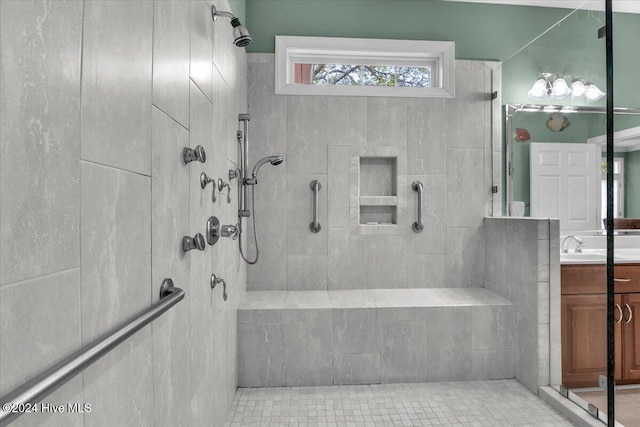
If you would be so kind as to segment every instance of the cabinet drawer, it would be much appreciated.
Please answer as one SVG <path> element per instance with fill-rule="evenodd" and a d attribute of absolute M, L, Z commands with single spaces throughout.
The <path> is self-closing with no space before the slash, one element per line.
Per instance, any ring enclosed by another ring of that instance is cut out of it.
<path fill-rule="evenodd" d="M 585 294 L 606 293 L 606 265 L 602 264 L 567 264 L 561 266 L 561 294 Z M 640 264 L 617 264 L 615 267 L 615 277 L 618 279 L 624 279 L 629 281 L 615 283 L 615 293 L 640 292 Z"/>

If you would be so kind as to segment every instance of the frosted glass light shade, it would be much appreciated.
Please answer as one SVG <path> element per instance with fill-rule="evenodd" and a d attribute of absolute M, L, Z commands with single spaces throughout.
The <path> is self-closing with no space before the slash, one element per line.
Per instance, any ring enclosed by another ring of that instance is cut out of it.
<path fill-rule="evenodd" d="M 546 98 L 547 92 L 547 81 L 543 78 L 539 78 L 533 85 L 528 92 L 528 97 L 538 100 Z"/>
<path fill-rule="evenodd" d="M 572 82 L 571 86 L 572 90 L 571 89 L 572 99 L 579 99 L 585 96 L 586 90 L 586 88 L 584 82 L 580 80 L 575 80 L 577 81 Z"/>
<path fill-rule="evenodd" d="M 553 82 L 551 94 L 551 97 L 555 99 L 560 99 L 565 97 L 571 94 L 571 89 L 564 78 L 558 78 Z"/>
<path fill-rule="evenodd" d="M 606 94 L 600 90 L 595 84 L 590 84 L 586 86 L 586 90 L 585 94 L 586 98 L 589 102 L 593 102 L 597 101 L 602 98 Z"/>

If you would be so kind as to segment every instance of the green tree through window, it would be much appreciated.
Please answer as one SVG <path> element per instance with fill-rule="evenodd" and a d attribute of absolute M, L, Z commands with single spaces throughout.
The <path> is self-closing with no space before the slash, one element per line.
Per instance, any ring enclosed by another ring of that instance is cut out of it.
<path fill-rule="evenodd" d="M 311 66 L 312 79 L 312 83 L 316 85 L 349 85 L 372 86 L 417 87 L 431 87 L 431 67 L 425 66 L 404 66 L 370 65 L 326 64 L 315 64 Z"/>

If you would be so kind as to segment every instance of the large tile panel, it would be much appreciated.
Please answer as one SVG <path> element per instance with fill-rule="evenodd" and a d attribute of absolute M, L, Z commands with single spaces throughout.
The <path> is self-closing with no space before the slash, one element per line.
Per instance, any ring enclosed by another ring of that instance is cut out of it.
<path fill-rule="evenodd" d="M 191 31 L 190 74 L 191 78 L 209 100 L 213 100 L 213 28 L 214 22 L 211 16 L 211 5 L 209 1 L 199 0 L 190 1 L 191 5 Z"/>
<path fill-rule="evenodd" d="M 286 289 L 287 283 L 287 260 L 286 205 L 280 201 L 261 201 L 256 203 L 256 211 L 254 212 L 257 230 L 258 248 L 262 248 L 257 264 L 247 266 L 247 290 L 267 290 Z M 251 260 L 255 259 L 255 244 L 253 240 L 253 224 L 251 220 L 244 219 L 243 231 L 249 243 L 243 246 L 245 256 Z"/>
<path fill-rule="evenodd" d="M 483 286 L 484 258 L 484 228 L 447 228 L 447 287 L 479 287 Z"/>
<path fill-rule="evenodd" d="M 82 293 L 82 326 L 83 344 L 95 338 L 148 306 L 151 302 L 151 179 L 147 177 L 96 164 L 81 162 L 81 236 L 82 256 L 81 263 Z"/>
<path fill-rule="evenodd" d="M 92 411 L 85 414 L 84 425 L 100 427 L 107 425 L 119 426 L 128 425 L 154 425 L 152 348 L 151 327 L 146 327 L 118 346 L 82 372 L 82 376 L 84 387 L 84 401 L 92 403 Z M 117 407 L 117 411 L 112 410 Z"/>
<path fill-rule="evenodd" d="M 366 236 L 367 248 L 367 287 L 372 289 L 375 288 L 403 288 L 407 287 L 407 267 L 406 240 L 404 236 L 392 235 L 376 235 L 372 236 Z"/>
<path fill-rule="evenodd" d="M 190 56 L 190 27 L 191 15 L 190 2 L 182 0 L 154 0 L 153 56 L 153 104 L 185 127 L 189 128 L 189 78 Z"/>
<path fill-rule="evenodd" d="M 367 97 L 354 97 L 332 96 L 327 99 L 328 113 L 328 121 L 331 125 L 328 128 L 328 145 L 366 145 L 367 141 Z"/>
<path fill-rule="evenodd" d="M 0 396 L 29 380 L 81 347 L 80 276 L 78 268 L 67 271 L 5 287 L 0 289 L 0 328 L 2 332 L 2 339 L 0 343 Z"/>
<path fill-rule="evenodd" d="M 151 126 L 152 84 L 153 1 L 119 2 L 103 2 L 89 1 L 85 3 L 83 35 L 81 153 L 83 159 L 147 175 L 151 173 Z"/>
<path fill-rule="evenodd" d="M 0 28 L 2 72 L 0 78 L 0 174 L 2 193 L 0 200 L 0 285 L 23 280 L 79 266 L 78 225 L 79 198 L 80 108 L 80 51 L 83 7 L 81 2 L 69 1 L 62 2 L 2 1 L 0 5 Z"/>
<path fill-rule="evenodd" d="M 461 69 L 457 66 L 456 73 L 456 97 L 446 101 L 447 147 L 467 147 L 482 148 L 484 144 L 483 131 L 485 125 L 484 121 L 485 105 L 490 103 L 490 91 L 486 91 L 484 85 L 485 75 L 484 70 Z"/>
<path fill-rule="evenodd" d="M 382 355 L 381 362 L 383 382 L 423 382 L 427 379 L 426 368 L 426 325 L 424 321 L 398 321 L 394 322 L 381 322 L 382 340 Z"/>
<path fill-rule="evenodd" d="M 424 99 L 408 99 L 408 126 L 407 135 L 408 173 L 420 175 L 435 174 L 445 174 L 446 124 L 446 99 Z"/>
<path fill-rule="evenodd" d="M 238 347 L 239 367 L 238 372 L 239 376 L 238 383 L 240 387 L 273 386 L 282 386 L 286 385 L 284 373 L 284 346 L 283 325 L 278 323 L 265 324 L 240 324 L 238 334 Z"/>
<path fill-rule="evenodd" d="M 151 191 L 149 178 L 103 166 L 82 162 L 81 167 L 81 190 L 82 210 L 81 215 L 82 275 L 82 335 L 84 344 L 118 325 L 151 304 L 151 211 Z M 151 327 L 142 330 L 94 364 L 83 371 L 84 397 L 87 402 L 95 402 L 96 406 L 85 418 L 85 425 L 125 424 L 135 419 L 138 424 L 153 423 L 153 384 Z M 109 408 L 119 408 L 114 412 Z"/>
<path fill-rule="evenodd" d="M 472 368 L 472 310 L 468 307 L 438 307 L 429 309 L 427 313 L 426 330 L 427 337 L 426 348 L 426 362 L 427 370 L 426 375 L 427 381 L 437 381 L 468 380 L 471 374 Z"/>
<path fill-rule="evenodd" d="M 367 245 L 365 236 L 355 235 L 350 234 L 350 227 L 329 227 L 328 232 L 328 289 L 367 289 Z"/>
<path fill-rule="evenodd" d="M 249 111 L 253 118 L 287 118 L 287 96 L 281 95 L 275 95 L 275 66 L 273 61 L 268 63 L 249 62 L 248 67 L 248 97 Z"/>
<path fill-rule="evenodd" d="M 332 313 L 330 309 L 318 310 L 288 310 L 283 313 L 284 331 L 284 372 L 287 386 L 295 386 L 308 384 L 325 385 L 332 384 L 333 345 L 332 340 Z"/>
<path fill-rule="evenodd" d="M 367 145 L 376 146 L 393 146 L 406 147 L 407 143 L 407 98 L 395 98 L 369 97 L 367 100 Z"/>
<path fill-rule="evenodd" d="M 483 149 L 448 149 L 446 153 L 447 174 L 446 172 L 447 186 L 446 190 L 447 198 L 446 204 L 447 222 L 448 227 L 478 227 L 482 226 L 484 215 L 484 160 Z"/>
<path fill-rule="evenodd" d="M 323 96 L 289 96 L 287 103 L 287 173 L 327 173 L 327 130 L 328 126 L 327 97 Z"/>
<path fill-rule="evenodd" d="M 189 134 L 187 130 L 160 110 L 154 108 L 152 114 L 152 279 L 152 300 L 157 301 L 159 297 L 159 288 L 164 278 L 171 278 L 176 286 L 189 292 L 189 259 L 182 251 L 180 246 L 182 237 L 189 232 L 189 170 L 185 165 L 180 152 L 180 147 L 189 146 Z M 188 424 L 189 419 L 190 369 L 190 336 L 184 332 L 189 330 L 189 298 L 187 297 L 176 306 L 155 321 L 153 327 L 154 406 L 156 425 L 172 426 Z"/>

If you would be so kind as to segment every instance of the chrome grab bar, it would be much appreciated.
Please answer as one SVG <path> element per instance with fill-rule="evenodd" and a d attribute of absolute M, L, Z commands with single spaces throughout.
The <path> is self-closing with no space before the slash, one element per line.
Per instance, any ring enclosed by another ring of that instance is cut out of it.
<path fill-rule="evenodd" d="M 416 233 L 420 233 L 424 227 L 422 221 L 422 211 L 423 189 L 423 183 L 420 181 L 414 181 L 412 184 L 412 189 L 417 192 L 417 220 L 412 225 L 412 230 Z"/>
<path fill-rule="evenodd" d="M 124 325 L 117 328 L 98 338 L 22 385 L 0 398 L 1 407 L 0 412 L 0 426 L 5 426 L 23 414 L 18 410 L 12 412 L 11 407 L 21 408 L 28 404 L 34 404 L 39 402 L 70 380 L 79 373 L 152 321 L 161 315 L 184 298 L 185 294 L 182 289 L 174 287 L 171 279 L 165 279 L 160 289 L 160 300 Z"/>
<path fill-rule="evenodd" d="M 321 226 L 318 221 L 319 197 L 319 192 L 321 185 L 318 180 L 313 180 L 310 185 L 310 186 L 314 193 L 313 219 L 312 223 L 310 225 L 310 229 L 313 233 L 317 233 L 321 230 Z"/>

